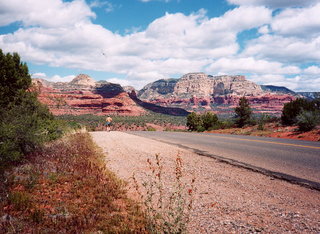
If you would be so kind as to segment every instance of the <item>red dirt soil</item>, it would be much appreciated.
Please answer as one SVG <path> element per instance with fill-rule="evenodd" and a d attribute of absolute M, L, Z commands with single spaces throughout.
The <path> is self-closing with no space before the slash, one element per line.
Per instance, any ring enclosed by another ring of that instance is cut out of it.
<path fill-rule="evenodd" d="M 299 132 L 297 126 L 277 126 L 277 124 L 273 123 L 269 123 L 264 126 L 264 130 L 257 130 L 257 126 L 253 126 L 242 128 L 237 128 L 223 129 L 208 131 L 210 133 L 232 134 L 239 135 L 249 135 L 258 136 L 271 137 L 291 139 L 301 140 L 314 141 L 320 141 L 320 126 L 317 126 L 314 130 L 306 132 Z"/>

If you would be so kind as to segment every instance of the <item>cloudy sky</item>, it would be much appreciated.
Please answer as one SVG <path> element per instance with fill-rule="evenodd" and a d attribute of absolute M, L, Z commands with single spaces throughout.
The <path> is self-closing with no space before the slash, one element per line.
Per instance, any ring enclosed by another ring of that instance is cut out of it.
<path fill-rule="evenodd" d="M 139 88 L 152 81 L 169 77 L 178 78 L 187 72 L 204 72 L 211 75 L 230 74 L 244 74 L 249 80 L 262 84 L 270 84 L 284 86 L 296 91 L 320 91 L 320 0 L 75 0 L 71 1 L 55 0 L 0 0 L 0 48 L 6 52 L 18 52 L 27 64 L 33 77 L 44 78 L 53 81 L 69 81 L 78 73 L 85 73 L 97 80 L 106 80 L 124 85 L 132 85 Z"/>

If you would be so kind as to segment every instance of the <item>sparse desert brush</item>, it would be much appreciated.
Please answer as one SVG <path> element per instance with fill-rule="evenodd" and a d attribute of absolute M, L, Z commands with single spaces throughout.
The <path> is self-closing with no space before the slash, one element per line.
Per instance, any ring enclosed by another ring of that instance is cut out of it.
<path fill-rule="evenodd" d="M 155 157 L 155 161 L 148 159 L 147 161 L 149 169 L 148 180 L 139 185 L 135 175 L 133 175 L 133 179 L 136 191 L 141 199 L 147 222 L 147 230 L 151 233 L 186 233 L 194 198 L 193 196 L 195 189 L 194 184 L 196 179 L 193 177 L 188 185 L 182 181 L 183 177 L 183 165 L 181 157 L 178 155 L 175 161 L 174 174 L 174 181 L 171 189 L 167 188 L 164 183 L 163 176 L 164 176 L 163 169 L 163 164 L 158 154 Z"/>
<path fill-rule="evenodd" d="M 153 127 L 149 126 L 147 127 L 147 131 L 155 131 L 157 130 Z"/>
<path fill-rule="evenodd" d="M 107 169 L 102 150 L 95 145 L 88 133 L 83 132 L 68 135 L 59 140 L 49 143 L 41 150 L 29 156 L 27 162 L 13 169 L 5 174 L 5 180 L 0 181 L 0 185 L 7 188 L 0 192 L 0 217 L 7 217 L 5 222 L 0 221 L 0 231 L 16 233 L 51 233 L 55 232 L 64 233 L 95 233 L 99 232 L 114 233 L 145 233 L 145 222 L 138 206 L 126 197 L 125 183 Z"/>
<path fill-rule="evenodd" d="M 146 123 L 153 123 L 162 126 L 168 124 L 182 126 L 186 126 L 186 117 L 182 116 L 175 116 L 150 112 L 150 113 L 140 116 L 117 116 L 119 115 L 112 116 L 113 122 L 115 129 L 119 129 L 122 126 L 123 129 L 130 129 L 130 126 L 135 126 L 146 127 Z M 74 124 L 77 123 L 86 126 L 90 130 L 102 130 L 105 120 L 105 116 L 85 115 L 74 116 L 72 115 L 63 115 L 56 118 L 65 121 L 70 124 Z"/>

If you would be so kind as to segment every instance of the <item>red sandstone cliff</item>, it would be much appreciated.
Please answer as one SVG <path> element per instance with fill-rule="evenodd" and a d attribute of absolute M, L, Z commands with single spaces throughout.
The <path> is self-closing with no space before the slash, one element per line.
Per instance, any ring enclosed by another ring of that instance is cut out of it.
<path fill-rule="evenodd" d="M 281 112 L 284 104 L 295 99 L 295 96 L 289 93 L 275 93 L 263 90 L 260 86 L 250 81 L 246 80 L 244 76 L 210 76 L 203 73 L 189 73 L 178 79 L 159 80 L 149 84 L 139 91 L 137 97 L 134 88 L 130 87 L 123 88 L 119 85 L 103 81 L 96 82 L 87 75 L 81 74 L 70 82 L 60 82 L 54 83 L 39 79 L 34 79 L 33 83 L 39 94 L 39 100 L 43 103 L 47 104 L 52 113 L 56 115 L 70 114 L 73 115 L 90 114 L 101 115 L 141 115 L 146 113 L 146 110 L 173 115 L 185 115 L 190 111 L 213 111 L 217 113 L 233 113 L 233 108 L 238 104 L 239 100 L 242 96 L 246 96 L 250 103 L 253 110 L 257 112 L 279 115 Z"/>
<path fill-rule="evenodd" d="M 63 83 L 65 82 L 54 83 L 39 79 L 34 79 L 33 82 L 34 86 L 39 94 L 38 97 L 39 101 L 47 105 L 52 113 L 55 115 L 62 115 L 66 114 L 77 115 L 85 114 L 106 115 L 112 114 L 113 115 L 130 115 L 134 116 L 141 115 L 146 113 L 145 109 L 137 105 L 135 101 L 130 98 L 127 92 L 124 91 L 120 85 L 104 82 L 96 82 L 88 76 L 83 74 L 80 74 L 70 82 Z"/>

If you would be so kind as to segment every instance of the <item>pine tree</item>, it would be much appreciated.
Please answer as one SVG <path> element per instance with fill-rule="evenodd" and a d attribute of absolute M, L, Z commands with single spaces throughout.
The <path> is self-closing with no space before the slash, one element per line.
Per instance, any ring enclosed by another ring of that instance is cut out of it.
<path fill-rule="evenodd" d="M 24 96 L 26 91 L 31 85 L 31 78 L 28 72 L 28 68 L 26 64 L 20 61 L 20 57 L 17 53 L 9 54 L 11 53 L 4 54 L 0 48 L 0 108 L 3 109 L 7 107 L 12 103 L 21 101 L 22 96 Z"/>
<path fill-rule="evenodd" d="M 238 127 L 242 127 L 250 123 L 251 119 L 252 111 L 250 107 L 249 101 L 244 97 L 240 98 L 238 106 L 235 109 L 236 118 L 235 122 Z"/>
<path fill-rule="evenodd" d="M 31 78 L 28 72 L 28 66 L 20 61 L 20 57 L 17 53 L 11 54 L 4 54 L 0 48 L 0 176 L 4 168 L 9 165 L 20 160 L 26 155 L 34 150 L 45 142 L 51 140 L 58 138 L 62 133 L 58 122 L 54 120 L 53 116 L 49 111 L 47 107 L 38 102 L 36 94 L 29 91 L 31 84 Z"/>

